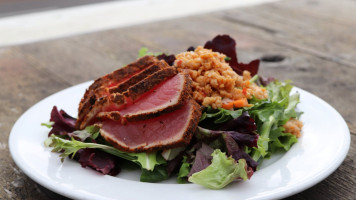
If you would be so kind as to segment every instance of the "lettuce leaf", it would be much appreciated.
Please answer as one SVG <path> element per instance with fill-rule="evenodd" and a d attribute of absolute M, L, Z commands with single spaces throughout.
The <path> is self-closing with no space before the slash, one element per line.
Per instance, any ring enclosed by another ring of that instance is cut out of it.
<path fill-rule="evenodd" d="M 187 179 L 188 175 L 190 171 L 190 163 L 187 162 L 187 156 L 183 156 L 182 164 L 179 170 L 177 178 L 177 182 L 181 184 L 183 183 L 187 183 L 188 182 Z"/>
<path fill-rule="evenodd" d="M 161 165 L 154 167 L 154 170 L 148 170 L 144 168 L 142 168 L 141 176 L 140 177 L 140 181 L 143 182 L 159 182 L 165 180 L 169 178 L 169 176 L 167 172 L 166 167 L 162 165 Z"/>
<path fill-rule="evenodd" d="M 258 132 L 260 136 L 257 142 L 258 147 L 253 149 L 251 153 L 252 158 L 257 161 L 261 161 L 263 157 L 264 158 L 268 158 L 272 152 L 276 151 L 279 149 L 289 150 L 292 144 L 294 144 L 297 140 L 297 138 L 283 132 L 284 130 L 283 125 L 291 118 L 297 118 L 300 114 L 296 111 L 296 107 L 299 102 L 299 94 L 297 93 L 290 96 L 290 93 L 293 87 L 289 82 L 285 82 L 275 81 L 266 86 L 270 97 L 266 100 L 260 101 L 255 101 L 255 105 L 248 110 L 249 114 L 254 118 L 258 127 Z"/>
<path fill-rule="evenodd" d="M 245 159 L 239 159 L 237 163 L 232 157 L 227 157 L 225 153 L 221 152 L 220 149 L 217 149 L 211 154 L 213 158 L 211 164 L 205 169 L 195 173 L 191 176 L 190 176 L 188 180 L 193 183 L 198 184 L 211 189 L 220 189 L 224 187 L 233 181 L 239 179 L 248 180 L 247 170 L 246 172 L 247 166 Z"/>
<path fill-rule="evenodd" d="M 149 171 L 153 171 L 156 165 L 165 164 L 165 160 L 157 152 L 143 153 L 131 153 L 123 152 L 111 146 L 101 144 L 93 143 L 86 143 L 78 141 L 73 138 L 70 140 L 66 140 L 59 137 L 53 134 L 48 138 L 44 141 L 45 146 L 49 147 L 53 147 L 52 152 L 61 152 L 60 156 L 63 163 L 64 158 L 71 155 L 73 159 L 78 150 L 88 148 L 99 149 L 105 152 L 113 155 L 133 162 L 141 166 L 141 168 L 145 169 Z"/>
<path fill-rule="evenodd" d="M 163 54 L 160 52 L 157 53 L 149 52 L 148 49 L 149 48 L 143 47 L 139 50 L 137 58 L 139 58 L 143 57 L 147 55 L 157 56 Z"/>
<path fill-rule="evenodd" d="M 204 111 L 203 110 L 204 116 L 203 114 L 200 120 L 201 121 L 202 121 L 206 119 L 212 118 L 216 124 L 222 123 L 232 119 L 234 119 L 238 117 L 242 114 L 242 110 L 229 110 L 222 108 L 214 109 L 210 107 L 206 107 Z"/>
<path fill-rule="evenodd" d="M 232 137 L 239 145 L 245 145 L 251 147 L 255 146 L 256 147 L 257 147 L 258 135 L 256 134 L 241 133 L 236 131 L 228 131 L 216 130 L 218 131 L 206 129 L 198 126 L 194 136 L 200 140 L 208 140 L 219 136 L 228 135 Z"/>
<path fill-rule="evenodd" d="M 52 126 L 56 123 L 54 122 L 48 121 L 50 122 L 45 122 L 41 123 L 41 126 L 44 126 L 48 128 L 52 128 Z"/>
<path fill-rule="evenodd" d="M 284 133 L 282 132 L 280 136 L 273 140 L 272 139 L 271 146 L 271 152 L 273 153 L 281 150 L 284 151 L 288 151 L 294 143 L 296 143 L 298 140 L 296 136 L 292 134 L 288 133 Z"/>
<path fill-rule="evenodd" d="M 66 134 L 70 137 L 74 137 L 75 139 L 79 139 L 80 141 L 84 141 L 88 138 L 90 138 L 94 140 L 99 136 L 100 132 L 99 133 L 100 128 L 98 126 L 92 125 L 91 126 L 87 126 L 86 128 L 82 130 L 79 130 Z"/>

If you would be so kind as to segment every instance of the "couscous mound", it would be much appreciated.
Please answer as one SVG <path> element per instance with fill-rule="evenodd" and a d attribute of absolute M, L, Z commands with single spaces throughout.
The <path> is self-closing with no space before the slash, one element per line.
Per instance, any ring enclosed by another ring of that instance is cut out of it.
<path fill-rule="evenodd" d="M 225 60 L 226 56 L 225 55 L 199 46 L 193 51 L 184 52 L 177 55 L 174 64 L 180 71 L 187 71 L 192 79 L 193 81 L 193 98 L 199 103 L 204 106 L 210 106 L 215 109 L 218 108 L 223 107 L 224 104 L 241 99 L 251 99 L 253 96 L 258 99 L 264 99 L 268 97 L 268 93 L 265 89 L 258 86 L 254 83 L 250 82 L 251 77 L 250 72 L 246 71 L 243 72 L 243 76 L 237 75 Z"/>

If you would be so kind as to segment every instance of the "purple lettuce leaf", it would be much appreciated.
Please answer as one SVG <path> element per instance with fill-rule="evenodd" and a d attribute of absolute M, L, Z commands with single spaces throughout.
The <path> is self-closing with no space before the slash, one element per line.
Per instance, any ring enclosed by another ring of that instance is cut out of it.
<path fill-rule="evenodd" d="M 82 149 L 77 152 L 74 157 L 74 160 L 76 160 L 80 163 L 82 167 L 89 167 L 105 175 L 110 175 L 114 176 L 118 174 L 121 170 L 118 164 L 118 158 L 112 155 L 102 151 L 95 149 L 85 148 L 87 149 Z M 51 114 L 50 121 L 54 123 L 50 132 L 48 136 L 53 135 L 51 134 L 58 135 L 68 136 L 68 138 L 72 137 L 80 141 L 81 141 L 74 132 L 78 129 L 75 128 L 76 119 L 72 117 L 62 110 L 58 111 L 57 107 L 55 105 L 52 109 Z M 95 143 L 95 140 L 91 141 Z"/>
<path fill-rule="evenodd" d="M 75 157 L 76 160 L 80 163 L 83 168 L 88 167 L 89 167 L 105 175 L 109 175 L 114 176 L 118 174 L 121 170 L 118 163 L 118 158 L 112 155 L 102 151 L 95 149 L 85 148 L 87 149 L 82 149 L 78 151 Z"/>
<path fill-rule="evenodd" d="M 229 63 L 231 67 L 237 67 L 238 65 L 238 60 L 236 52 L 236 44 L 235 40 L 228 35 L 218 35 L 210 41 L 205 42 L 204 48 L 209 49 L 210 49 L 213 51 L 221 53 L 225 55 L 230 58 L 227 62 Z"/>
<path fill-rule="evenodd" d="M 219 130 L 226 131 L 235 131 L 241 133 L 251 134 L 255 134 L 254 132 L 256 131 L 257 127 L 257 126 L 253 118 L 251 117 L 250 116 L 247 111 L 246 111 L 242 113 L 242 115 L 234 119 L 230 120 L 224 124 L 219 128 Z"/>
<path fill-rule="evenodd" d="M 49 136 L 53 134 L 58 135 L 68 135 L 66 134 L 75 131 L 76 129 L 75 127 L 76 119 L 67 114 L 66 112 L 62 110 L 58 111 L 57 107 L 55 105 L 52 109 L 51 114 L 50 121 L 54 123 L 51 130 L 48 135 Z"/>
<path fill-rule="evenodd" d="M 173 55 L 167 55 L 163 53 L 163 54 L 158 55 L 157 58 L 160 60 L 164 60 L 171 66 L 173 66 L 173 64 L 176 58 L 175 55 L 171 54 Z"/>
<path fill-rule="evenodd" d="M 206 129 L 198 126 L 197 130 L 195 134 L 196 137 L 202 140 L 211 140 L 224 135 L 228 135 L 234 139 L 239 145 L 244 146 L 253 147 L 257 147 L 258 134 L 250 134 L 242 133 L 234 131 L 218 131 Z"/>
<path fill-rule="evenodd" d="M 179 167 L 181 163 L 183 158 L 183 153 L 185 152 L 181 152 L 181 153 L 177 155 L 174 159 L 168 161 L 167 164 L 166 168 L 168 175 L 169 176 Z"/>
<path fill-rule="evenodd" d="M 241 75 L 242 75 L 243 71 L 246 70 L 250 71 L 252 76 L 254 76 L 258 71 L 260 61 L 258 59 L 254 60 L 247 64 L 241 63 L 238 62 L 238 60 L 236 50 L 236 44 L 235 40 L 228 35 L 218 35 L 212 40 L 207 42 L 204 46 L 204 48 L 210 49 L 213 51 L 221 53 L 226 55 L 226 56 L 230 58 L 226 60 L 235 72 Z"/>
<path fill-rule="evenodd" d="M 275 81 L 276 79 L 272 77 L 263 78 L 262 76 L 259 76 L 258 83 L 259 81 L 260 85 L 265 86 L 265 87 L 270 83 Z"/>
<path fill-rule="evenodd" d="M 186 50 L 189 51 L 195 51 L 195 47 L 191 46 Z"/>
<path fill-rule="evenodd" d="M 257 128 L 256 124 L 254 120 L 254 119 L 249 116 L 248 112 L 243 112 L 240 116 L 234 119 L 232 119 L 223 124 L 219 129 L 220 130 L 211 130 L 203 128 L 199 126 L 195 134 L 196 137 L 200 139 L 213 139 L 224 134 L 226 134 L 233 138 L 239 145 L 244 146 L 253 147 L 257 147 L 258 134 L 255 132 Z"/>
<path fill-rule="evenodd" d="M 258 163 L 250 157 L 250 155 L 246 153 L 243 149 L 241 149 L 234 139 L 230 135 L 226 134 L 223 135 L 223 136 L 227 150 L 228 155 L 231 155 L 235 160 L 244 159 L 246 160 L 246 162 L 250 168 L 251 167 L 255 172 L 258 165 Z"/>
<path fill-rule="evenodd" d="M 215 150 L 203 142 L 201 148 L 197 150 L 195 159 L 194 161 L 191 169 L 188 176 L 189 177 L 193 174 L 202 170 L 209 166 L 211 163 L 212 157 L 211 155 L 213 152 Z"/>
<path fill-rule="evenodd" d="M 253 76 L 257 74 L 258 72 L 260 61 L 259 59 L 256 59 L 247 64 L 243 63 L 238 63 L 238 65 L 237 67 L 233 66 L 232 67 L 235 72 L 241 75 L 244 73 L 242 72 L 246 70 L 248 71 L 252 74 L 250 75 Z"/>

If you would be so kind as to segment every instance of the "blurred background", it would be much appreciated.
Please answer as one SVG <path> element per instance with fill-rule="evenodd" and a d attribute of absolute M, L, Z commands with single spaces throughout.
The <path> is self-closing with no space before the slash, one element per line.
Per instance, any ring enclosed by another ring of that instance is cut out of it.
<path fill-rule="evenodd" d="M 263 3 L 277 1 L 275 0 L 227 0 L 223 1 L 217 0 L 118 0 L 102 0 L 100 1 L 90 0 L 9 0 L 0 0 L 0 46 L 4 46 L 20 44 L 61 37 L 111 29 L 158 21 L 199 14 L 238 7 L 257 5 Z"/>
<path fill-rule="evenodd" d="M 0 18 L 5 17 L 17 15 L 30 13 L 50 10 L 70 7 L 90 4 L 111 1 L 115 1 L 113 0 L 0 0 Z"/>

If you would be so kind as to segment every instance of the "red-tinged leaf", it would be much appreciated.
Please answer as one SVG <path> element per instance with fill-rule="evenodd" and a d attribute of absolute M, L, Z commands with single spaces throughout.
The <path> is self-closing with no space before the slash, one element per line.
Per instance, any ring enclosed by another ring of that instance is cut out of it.
<path fill-rule="evenodd" d="M 250 179 L 254 173 L 254 171 L 251 167 L 247 167 L 247 171 L 246 169 L 247 173 L 248 180 L 249 179 Z"/>
<path fill-rule="evenodd" d="M 65 135 L 68 133 L 75 131 L 76 129 L 75 127 L 76 119 L 67 114 L 66 112 L 62 110 L 58 111 L 57 107 L 55 105 L 52 109 L 51 114 L 50 121 L 54 123 L 50 132 L 48 136 L 53 135 L 51 134 L 60 135 Z"/>
<path fill-rule="evenodd" d="M 235 72 L 241 75 L 242 75 L 243 71 L 246 70 L 250 72 L 252 77 L 253 76 L 256 75 L 258 72 L 260 61 L 261 60 L 258 59 L 254 60 L 247 64 L 242 63 L 238 63 L 238 66 L 237 67 L 233 66 L 232 67 Z"/>
<path fill-rule="evenodd" d="M 179 167 L 181 163 L 183 158 L 183 152 L 181 152 L 181 153 L 174 158 L 175 159 L 169 160 L 167 163 L 167 167 L 166 165 L 167 172 L 169 176 L 178 168 L 178 165 Z"/>
<path fill-rule="evenodd" d="M 251 157 L 251 156 L 241 149 L 234 139 L 229 135 L 227 134 L 226 133 L 223 137 L 225 142 L 225 147 L 226 145 L 228 155 L 230 155 L 237 161 L 240 159 L 245 159 L 248 166 L 252 168 L 255 172 L 258 165 L 258 163 L 254 160 Z"/>
<path fill-rule="evenodd" d="M 238 59 L 236 51 L 236 44 L 235 40 L 228 35 L 218 35 L 212 40 L 207 42 L 204 46 L 204 48 L 210 49 L 213 51 L 221 53 L 226 55 L 226 56 L 230 58 L 227 61 L 234 71 L 240 75 L 242 75 L 243 71 L 245 70 L 250 71 L 252 76 L 254 76 L 258 71 L 260 61 L 258 59 L 254 60 L 247 64 L 241 63 L 238 62 Z"/>
<path fill-rule="evenodd" d="M 257 126 L 253 118 L 251 117 L 250 116 L 247 111 L 246 111 L 242 113 L 242 115 L 234 119 L 228 121 L 222 125 L 219 129 L 219 130 L 226 131 L 236 131 L 241 133 L 254 134 L 253 132 L 255 132 L 257 128 Z"/>
<path fill-rule="evenodd" d="M 165 60 L 167 63 L 168 64 L 171 66 L 172 66 L 176 58 L 175 59 L 175 55 L 171 54 L 173 55 L 167 55 L 163 53 L 163 54 L 157 56 L 158 59 L 161 60 Z"/>
<path fill-rule="evenodd" d="M 83 168 L 88 167 L 89 167 L 105 175 L 109 175 L 114 176 L 118 174 L 121 170 L 118 164 L 118 159 L 114 156 L 96 149 L 91 149 L 87 148 L 77 152 L 79 158 L 78 161 L 82 166 Z"/>
<path fill-rule="evenodd" d="M 189 173 L 188 177 L 189 177 L 193 174 L 202 170 L 209 166 L 211 163 L 212 158 L 211 154 L 213 153 L 214 149 L 204 143 L 203 143 L 201 148 L 197 150 L 195 159 L 192 166 L 191 170 Z"/>
<path fill-rule="evenodd" d="M 259 82 L 262 86 L 266 86 L 270 83 L 275 81 L 276 79 L 272 77 L 264 78 L 261 76 L 259 76 Z"/>
<path fill-rule="evenodd" d="M 230 66 L 234 66 L 237 67 L 238 65 L 238 61 L 236 51 L 236 44 L 235 40 L 228 35 L 218 35 L 212 40 L 205 43 L 204 48 L 209 49 L 210 49 L 213 51 L 221 53 L 225 55 L 231 59 L 227 61 L 230 65 Z"/>

